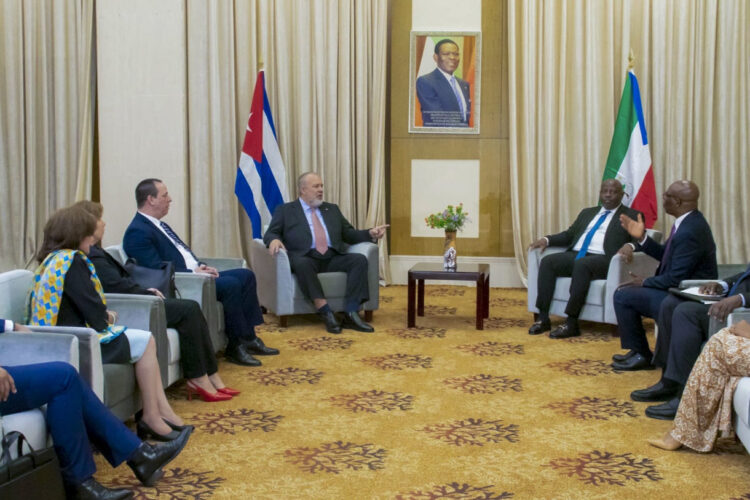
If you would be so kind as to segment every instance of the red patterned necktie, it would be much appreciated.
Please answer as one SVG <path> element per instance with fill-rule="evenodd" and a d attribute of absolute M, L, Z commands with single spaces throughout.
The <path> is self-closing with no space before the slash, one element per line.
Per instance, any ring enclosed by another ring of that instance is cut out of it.
<path fill-rule="evenodd" d="M 311 216 L 313 227 L 313 232 L 315 239 L 315 248 L 322 256 L 327 252 L 328 248 L 326 233 L 318 217 L 314 208 L 311 208 Z"/>

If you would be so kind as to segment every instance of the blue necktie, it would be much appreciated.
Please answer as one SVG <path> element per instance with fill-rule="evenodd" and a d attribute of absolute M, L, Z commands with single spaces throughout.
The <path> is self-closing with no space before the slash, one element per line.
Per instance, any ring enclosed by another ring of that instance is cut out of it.
<path fill-rule="evenodd" d="M 734 284 L 730 290 L 728 296 L 733 296 L 737 290 L 741 282 L 749 276 L 750 276 L 750 268 L 749 266 L 745 273 L 741 275 L 741 276 Z"/>
<path fill-rule="evenodd" d="M 672 240 L 676 232 L 676 225 L 673 225 L 671 229 L 669 237 L 665 245 L 664 251 L 658 267 L 654 275 L 660 275 L 662 270 L 666 267 L 666 264 L 671 250 L 671 246 Z"/>
<path fill-rule="evenodd" d="M 589 247 L 594 235 L 599 228 L 603 223 L 607 217 L 611 212 L 609 210 L 604 212 L 596 222 L 592 228 L 587 234 L 584 240 L 581 248 L 576 256 L 575 260 L 578 260 L 586 255 Z"/>
<path fill-rule="evenodd" d="M 466 119 L 464 103 L 462 98 L 461 93 L 456 80 L 455 77 L 451 76 L 451 86 L 453 90 L 455 96 L 458 102 L 459 107 L 462 117 L 462 119 Z"/>
<path fill-rule="evenodd" d="M 191 250 L 177 235 L 168 224 L 162 221 L 159 221 L 161 226 L 167 234 L 174 242 L 183 247 L 186 251 L 190 253 L 196 261 L 200 263 L 200 261 Z"/>

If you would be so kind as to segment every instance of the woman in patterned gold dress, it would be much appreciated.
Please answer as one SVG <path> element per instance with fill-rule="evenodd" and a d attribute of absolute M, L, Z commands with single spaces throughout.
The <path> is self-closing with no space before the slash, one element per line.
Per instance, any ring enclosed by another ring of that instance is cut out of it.
<path fill-rule="evenodd" d="M 696 451 L 707 452 L 711 450 L 720 431 L 725 434 L 732 431 L 732 397 L 740 377 L 750 376 L 750 324 L 744 320 L 720 331 L 710 338 L 693 368 L 684 390 L 672 429 L 661 438 L 649 440 L 651 445 L 668 450 L 676 450 L 684 445 Z"/>

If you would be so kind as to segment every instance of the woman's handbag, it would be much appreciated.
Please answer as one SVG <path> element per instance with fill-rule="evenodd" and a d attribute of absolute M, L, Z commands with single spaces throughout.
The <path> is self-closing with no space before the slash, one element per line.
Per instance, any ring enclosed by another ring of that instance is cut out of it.
<path fill-rule="evenodd" d="M 58 459 L 52 447 L 47 448 L 37 451 L 33 450 L 23 434 L 17 431 L 10 431 L 2 437 L 2 449 L 0 457 L 0 498 L 5 499 L 28 498 L 58 500 L 65 500 L 65 494 Z M 15 442 L 17 449 L 18 457 L 11 459 L 10 452 Z M 30 452 L 24 455 L 22 454 L 23 442 L 25 442 Z"/>
<path fill-rule="evenodd" d="M 176 294 L 174 263 L 165 261 L 161 263 L 160 267 L 156 269 L 139 266 L 135 260 L 131 258 L 127 260 L 124 266 L 134 281 L 144 288 L 153 288 L 157 289 L 167 298 L 175 298 Z"/>

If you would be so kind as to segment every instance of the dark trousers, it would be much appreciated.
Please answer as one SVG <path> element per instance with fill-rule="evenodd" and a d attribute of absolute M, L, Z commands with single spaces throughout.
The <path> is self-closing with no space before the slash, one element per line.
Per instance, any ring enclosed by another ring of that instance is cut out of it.
<path fill-rule="evenodd" d="M 217 299 L 223 304 L 226 332 L 228 339 L 228 348 L 232 348 L 244 341 L 253 341 L 256 337 L 254 327 L 263 323 L 263 318 L 258 301 L 256 279 L 254 273 L 247 269 L 233 269 L 220 272 L 216 281 Z"/>
<path fill-rule="evenodd" d="M 107 409 L 81 378 L 71 365 L 61 362 L 51 362 L 31 365 L 4 367 L 13 378 L 18 392 L 9 394 L 8 401 L 0 402 L 0 414 L 11 414 L 47 405 L 46 420 L 62 470 L 63 478 L 70 483 L 79 484 L 93 475 L 96 470 L 90 443 L 94 444 L 113 467 L 128 459 L 142 442 L 116 417 Z"/>
<path fill-rule="evenodd" d="M 289 255 L 291 271 L 296 275 L 300 288 L 305 296 L 311 300 L 325 298 L 317 273 L 325 272 L 343 272 L 347 273 L 346 292 L 346 312 L 353 312 L 357 310 L 360 304 L 369 300 L 368 281 L 368 263 L 366 257 L 360 254 L 340 254 L 330 249 L 323 256 L 314 249 L 304 255 Z"/>
<path fill-rule="evenodd" d="M 541 261 L 538 276 L 536 306 L 544 316 L 548 315 L 551 303 L 553 299 L 556 281 L 557 277 L 571 277 L 570 294 L 565 313 L 569 318 L 578 318 L 581 310 L 584 305 L 591 281 L 606 278 L 611 258 L 603 255 L 589 254 L 575 261 L 577 252 L 570 251 L 546 255 Z"/>
<path fill-rule="evenodd" d="M 659 320 L 659 332 L 657 340 L 658 366 L 665 368 L 663 377 L 685 385 L 694 365 L 702 350 L 703 344 L 709 339 L 709 327 L 710 319 L 708 315 L 709 305 L 693 301 L 684 301 L 671 295 L 664 301 L 661 312 L 666 316 L 671 312 L 670 321 L 664 321 L 665 317 Z M 665 325 L 663 330 L 662 323 Z"/>
<path fill-rule="evenodd" d="M 209 335 L 208 326 L 198 303 L 192 300 L 180 299 L 164 299 L 165 306 L 167 326 L 177 330 L 180 341 L 180 361 L 183 371 L 184 377 L 190 379 L 214 374 L 218 369 L 212 343 Z"/>
<path fill-rule="evenodd" d="M 636 286 L 627 286 L 617 290 L 614 295 L 614 305 L 622 349 L 631 349 L 641 354 L 649 360 L 652 356 L 648 343 L 642 321 L 643 317 L 657 319 L 661 303 L 670 293 L 665 290 Z"/>

